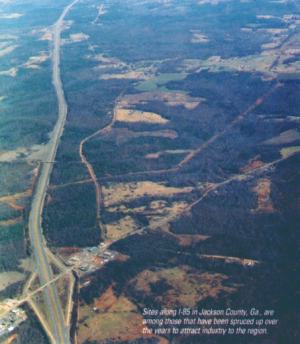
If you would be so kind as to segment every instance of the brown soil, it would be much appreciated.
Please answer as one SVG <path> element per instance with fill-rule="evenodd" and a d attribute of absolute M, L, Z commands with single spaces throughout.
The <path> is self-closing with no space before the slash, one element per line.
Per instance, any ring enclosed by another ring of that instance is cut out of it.
<path fill-rule="evenodd" d="M 209 237 L 210 236 L 198 235 L 185 235 L 181 234 L 183 235 L 176 235 L 176 236 L 178 240 L 180 245 L 186 247 L 190 246 L 193 244 L 195 244 L 201 241 L 204 241 L 208 239 Z"/>
<path fill-rule="evenodd" d="M 231 293 L 235 291 L 237 286 L 236 285 L 230 286 L 222 284 L 228 280 L 228 276 L 218 273 L 211 273 L 207 272 L 201 273 L 187 266 L 178 266 L 180 267 L 157 270 L 146 270 L 139 274 L 136 278 L 131 281 L 131 285 L 140 292 L 144 292 L 144 295 L 155 299 L 155 301 L 165 307 L 195 307 L 199 301 L 203 300 L 209 297 L 215 298 L 222 293 Z M 165 292 L 158 295 L 153 295 L 151 286 L 154 284 L 163 281 L 165 282 L 170 286 Z"/>
<path fill-rule="evenodd" d="M 136 110 L 126 109 L 122 108 L 118 108 L 114 111 L 116 111 L 116 121 L 123 122 L 140 122 L 156 124 L 166 124 L 168 121 L 158 114 L 152 112 L 148 112 Z"/>
<path fill-rule="evenodd" d="M 62 248 L 57 248 L 57 251 L 59 255 L 63 256 L 67 256 L 71 255 L 75 253 L 79 253 L 80 252 L 80 248 L 76 247 L 60 247 Z"/>
<path fill-rule="evenodd" d="M 174 187 L 168 186 L 163 183 L 157 183 L 150 181 L 142 181 L 144 182 L 121 183 L 110 184 L 110 185 L 103 188 L 104 197 L 106 206 L 110 206 L 112 205 L 121 203 L 127 200 L 128 201 L 147 196 L 168 196 L 172 195 L 179 194 L 189 193 L 193 191 L 193 187 Z"/>
<path fill-rule="evenodd" d="M 206 99 L 200 98 L 192 97 L 184 93 L 176 92 L 157 92 L 146 92 L 123 96 L 119 102 L 119 106 L 125 107 L 129 107 L 135 105 L 142 104 L 146 102 L 156 101 L 160 101 L 165 103 L 168 105 L 173 107 L 178 106 L 183 106 L 188 110 L 192 110 L 202 103 Z"/>
<path fill-rule="evenodd" d="M 249 163 L 240 169 L 241 172 L 244 173 L 248 173 L 252 171 L 265 165 L 265 163 L 264 162 L 260 160 L 256 157 L 257 158 L 252 159 Z"/>
<path fill-rule="evenodd" d="M 143 327 L 143 318 L 138 312 L 137 307 L 128 299 L 124 295 L 116 296 L 113 290 L 113 286 L 110 286 L 98 299 L 94 301 L 93 310 L 86 305 L 82 306 L 79 311 L 79 318 L 82 322 L 79 320 L 78 343 L 82 343 L 87 340 L 103 342 L 110 341 L 116 343 L 136 340 L 145 337 L 142 333 Z"/>
<path fill-rule="evenodd" d="M 10 344 L 14 343 L 17 338 L 17 334 L 15 334 L 11 335 L 5 342 L 4 340 L 4 344 Z"/>
<path fill-rule="evenodd" d="M 271 180 L 266 178 L 264 178 L 258 180 L 257 185 L 251 190 L 257 194 L 257 208 L 252 211 L 258 212 L 269 213 L 271 213 L 275 211 L 275 210 L 272 203 L 271 196 Z"/>
<path fill-rule="evenodd" d="M 130 233 L 136 230 L 137 229 L 137 225 L 134 220 L 131 216 L 128 215 L 112 223 L 107 224 L 106 227 L 106 236 L 108 240 L 117 240 L 125 235 Z"/>

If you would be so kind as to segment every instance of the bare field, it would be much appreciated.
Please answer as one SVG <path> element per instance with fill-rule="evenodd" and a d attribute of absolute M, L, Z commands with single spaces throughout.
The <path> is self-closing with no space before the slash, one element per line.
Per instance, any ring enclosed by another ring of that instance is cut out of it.
<path fill-rule="evenodd" d="M 266 178 L 262 178 L 264 179 L 259 179 L 256 186 L 252 189 L 257 195 L 257 208 L 252 211 L 259 212 L 271 213 L 275 211 L 272 201 L 271 196 L 271 180 Z"/>
<path fill-rule="evenodd" d="M 108 240 L 113 240 L 111 241 L 117 240 L 125 235 L 130 233 L 138 229 L 138 227 L 134 220 L 131 216 L 127 215 L 119 220 L 108 224 L 106 225 L 106 229 L 107 233 L 106 236 Z"/>
<path fill-rule="evenodd" d="M 112 287 L 109 287 L 101 296 L 100 298 L 94 301 L 93 307 L 84 306 L 80 307 L 79 320 L 78 343 L 82 343 L 86 340 L 103 342 L 110 341 L 118 342 L 135 340 L 142 338 L 143 318 L 139 313 L 137 307 L 128 299 L 124 295 L 118 296 L 115 295 Z"/>
<path fill-rule="evenodd" d="M 160 124 L 164 124 L 168 123 L 168 120 L 167 120 L 160 115 L 152 112 L 148 112 L 136 110 L 131 110 L 122 108 L 118 108 L 114 111 L 116 112 L 115 116 L 115 120 L 117 121 L 124 122 L 140 122 L 147 123 Z"/>
<path fill-rule="evenodd" d="M 25 275 L 19 272 L 15 271 L 8 271 L 10 272 L 6 272 L 0 273 L 0 291 L 2 291 L 9 286 L 15 283 L 23 281 L 25 279 Z"/>
<path fill-rule="evenodd" d="M 195 307 L 199 301 L 203 300 L 209 297 L 215 298 L 221 293 L 232 293 L 236 290 L 237 286 L 228 286 L 226 282 L 228 278 L 227 276 L 223 274 L 206 272 L 200 273 L 187 266 L 178 266 L 178 267 L 166 269 L 146 270 L 141 273 L 131 282 L 135 289 L 147 295 L 152 297 L 164 307 Z M 152 295 L 151 286 L 162 282 L 165 284 L 164 288 L 159 295 Z"/>
<path fill-rule="evenodd" d="M 155 91 L 150 92 L 145 92 L 134 94 L 126 95 L 121 98 L 118 103 L 119 107 L 129 107 L 134 105 L 143 104 L 148 102 L 157 101 L 162 102 L 169 106 L 173 107 L 178 106 L 182 106 L 188 110 L 192 110 L 199 106 L 206 99 L 198 97 L 192 97 L 187 94 L 183 92 L 171 92 L 161 91 L 159 92 Z"/>
<path fill-rule="evenodd" d="M 124 183 L 109 184 L 108 186 L 104 186 L 103 189 L 104 197 L 106 206 L 110 206 L 118 204 L 124 202 L 147 196 L 148 197 L 171 196 L 181 194 L 189 193 L 193 191 L 193 187 L 181 187 L 183 188 L 168 186 L 163 183 L 157 183 L 149 181 L 142 182 Z"/>

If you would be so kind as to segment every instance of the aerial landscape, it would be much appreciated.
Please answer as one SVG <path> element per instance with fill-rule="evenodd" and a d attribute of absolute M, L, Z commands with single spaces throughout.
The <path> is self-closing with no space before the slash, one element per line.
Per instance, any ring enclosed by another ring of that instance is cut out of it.
<path fill-rule="evenodd" d="M 11 344 L 264 344 L 300 344 L 300 232 L 300 2 L 296 0 L 92 0 L 0 0 L 0 343 Z"/>

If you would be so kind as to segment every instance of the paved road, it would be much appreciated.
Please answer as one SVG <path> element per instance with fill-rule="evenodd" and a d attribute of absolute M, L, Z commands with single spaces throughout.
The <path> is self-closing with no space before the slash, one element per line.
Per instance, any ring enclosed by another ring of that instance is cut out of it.
<path fill-rule="evenodd" d="M 52 169 L 52 164 L 46 163 L 41 165 L 40 174 L 37 182 L 36 189 L 32 202 L 29 218 L 29 235 L 34 256 L 38 275 L 42 285 L 46 284 L 53 279 L 53 274 L 45 249 L 46 244 L 43 237 L 42 230 L 42 215 L 46 193 L 48 186 Z M 49 143 L 49 148 L 47 157 L 45 157 L 45 161 L 55 161 L 56 153 L 65 124 L 67 113 L 67 105 L 64 94 L 60 72 L 60 59 L 61 33 L 64 19 L 70 10 L 79 0 L 75 0 L 66 7 L 53 27 L 53 48 L 52 55 L 53 63 L 52 72 L 53 84 L 55 88 L 58 102 L 58 119 L 54 128 L 51 139 Z M 52 331 L 55 344 L 61 344 L 70 343 L 69 330 L 65 323 L 62 307 L 55 284 L 49 284 L 43 291 L 44 295 L 44 299 L 48 312 L 49 327 Z"/>

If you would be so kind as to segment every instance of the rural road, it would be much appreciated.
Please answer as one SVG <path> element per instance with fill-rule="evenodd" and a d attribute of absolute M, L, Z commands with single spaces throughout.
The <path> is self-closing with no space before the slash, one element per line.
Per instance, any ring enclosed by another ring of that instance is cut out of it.
<path fill-rule="evenodd" d="M 42 216 L 46 194 L 52 170 L 53 164 L 46 163 L 42 163 L 39 176 L 37 182 L 35 192 L 32 201 L 29 217 L 29 235 L 32 249 L 36 265 L 36 270 L 38 274 L 41 286 L 53 280 L 53 273 L 46 252 L 46 243 L 43 236 L 42 223 Z M 61 80 L 60 65 L 61 31 L 62 32 L 64 18 L 70 10 L 79 0 L 76 0 L 66 6 L 57 21 L 53 26 L 52 77 L 57 97 L 58 105 L 58 118 L 52 133 L 48 147 L 47 155 L 44 161 L 54 161 L 67 116 L 67 105 Z M 47 287 L 43 289 L 44 300 L 48 313 L 48 317 L 49 327 L 53 335 L 55 344 L 61 344 L 70 343 L 69 328 L 66 324 L 60 299 L 55 284 L 51 283 Z"/>

